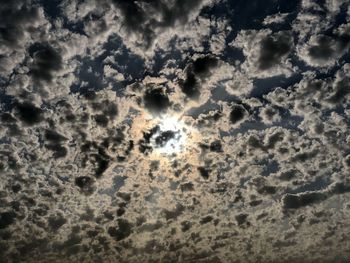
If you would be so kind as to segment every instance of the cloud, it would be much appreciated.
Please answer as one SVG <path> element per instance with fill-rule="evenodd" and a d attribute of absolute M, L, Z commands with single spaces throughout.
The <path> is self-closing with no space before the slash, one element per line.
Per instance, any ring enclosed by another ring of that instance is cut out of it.
<path fill-rule="evenodd" d="M 58 51 L 49 45 L 44 45 L 38 44 L 32 46 L 29 51 L 32 55 L 33 61 L 33 65 L 30 71 L 34 78 L 43 80 L 48 81 L 52 81 L 52 73 L 61 69 L 62 67 L 62 59 Z"/>
<path fill-rule="evenodd" d="M 265 30 L 248 30 L 239 32 L 235 40 L 230 44 L 234 47 L 242 49 L 246 58 L 245 62 L 241 65 L 242 70 L 251 77 L 265 78 L 280 75 L 290 76 L 295 71 L 288 59 L 289 54 L 292 52 L 294 44 L 293 43 L 293 38 L 291 32 L 287 31 L 281 31 L 273 33 L 267 29 Z"/>
<path fill-rule="evenodd" d="M 281 117 L 277 109 L 270 106 L 268 106 L 266 107 L 261 109 L 260 115 L 259 115 L 263 122 L 268 123 L 278 122 L 281 121 Z"/>
<path fill-rule="evenodd" d="M 208 56 L 210 57 L 200 57 L 195 60 L 190 64 L 188 66 L 186 69 L 186 74 L 185 78 L 180 85 L 181 85 L 181 89 L 183 93 L 184 93 L 191 99 L 196 99 L 199 97 L 200 93 L 200 83 L 208 77 L 211 69 L 216 67 L 217 63 L 217 62 L 216 58 L 212 57 Z"/>
<path fill-rule="evenodd" d="M 259 69 L 264 70 L 268 69 L 272 67 L 276 64 L 279 64 L 284 56 L 288 55 L 293 45 L 292 42 L 292 37 L 286 32 L 280 32 L 279 34 L 272 36 L 267 37 L 261 41 L 260 54 L 258 61 L 259 65 Z"/>
<path fill-rule="evenodd" d="M 305 193 L 298 195 L 294 195 L 288 194 L 284 196 L 283 201 L 283 208 L 288 209 L 298 209 L 298 208 L 313 204 L 314 203 L 319 202 L 325 199 L 326 197 L 323 193 L 311 192 L 309 193 Z"/>
<path fill-rule="evenodd" d="M 1 25 L 1 41 L 3 45 L 8 46 L 14 48 L 18 48 L 23 47 L 25 36 L 29 27 L 35 25 L 40 18 L 42 14 L 42 10 L 39 8 L 34 6 L 32 7 L 25 2 L 27 1 L 14 1 L 16 2 L 3 3 L 1 7 L 2 20 Z"/>
<path fill-rule="evenodd" d="M 233 253 L 238 261 L 265 262 L 304 261 L 331 262 L 345 258 L 350 185 L 348 177 L 350 159 L 348 121 L 349 117 L 348 8 L 344 0 L 320 1 L 306 0 L 289 3 L 278 1 L 264 7 L 255 0 L 248 3 L 224 1 L 123 1 L 25 1 L 3 2 L 0 8 L 0 87 L 0 176 L 1 184 L 0 195 L 2 210 L 0 214 L 0 261 L 91 261 L 102 262 L 110 259 L 129 262 L 182 260 L 188 262 L 231 262 Z M 253 14 L 250 20 L 240 19 L 248 13 Z"/>
<path fill-rule="evenodd" d="M 169 27 L 173 27 L 177 22 L 183 24 L 187 22 L 189 14 L 192 10 L 198 8 L 203 0 L 197 0 L 189 2 L 181 0 L 178 0 L 174 3 L 169 3 L 165 1 L 152 2 L 144 1 L 112 1 L 115 6 L 121 11 L 123 17 L 123 21 L 126 27 L 127 27 L 131 30 L 141 34 L 144 45 L 147 49 L 151 45 L 153 40 L 158 32 L 158 30 Z M 157 32 L 154 30 L 158 29 Z"/>
<path fill-rule="evenodd" d="M 42 114 L 43 116 L 42 110 L 29 102 L 25 102 L 23 103 L 18 103 L 16 106 L 19 118 L 25 123 L 29 125 L 32 125 L 41 121 L 42 119 Z"/>
<path fill-rule="evenodd" d="M 264 25 L 279 24 L 285 22 L 285 21 L 289 14 L 287 13 L 279 13 L 277 14 L 272 15 L 265 17 L 265 18 L 263 22 Z"/>
<path fill-rule="evenodd" d="M 171 104 L 168 97 L 167 96 L 164 92 L 162 88 L 158 87 L 159 88 L 155 88 L 149 87 L 145 92 L 145 94 L 143 98 L 144 102 L 146 108 L 153 112 L 159 113 L 167 109 Z"/>
<path fill-rule="evenodd" d="M 347 52 L 350 44 L 348 37 L 343 36 L 342 38 L 326 36 L 324 35 L 315 36 L 311 37 L 309 42 L 307 46 L 303 47 L 300 52 L 300 56 L 310 65 L 313 66 L 324 67 L 328 67 L 333 66 L 335 62 Z"/>
<path fill-rule="evenodd" d="M 230 113 L 229 118 L 232 124 L 235 124 L 242 121 L 246 116 L 247 114 L 247 110 L 243 107 L 245 106 L 239 105 L 233 105 Z"/>
<path fill-rule="evenodd" d="M 39 31 L 46 31 L 46 25 L 47 23 L 44 17 L 43 9 L 39 6 L 31 5 L 29 1 L 14 1 L 10 2 L 2 3 L 0 10 L 0 12 L 2 19 L 0 23 L 0 52 L 2 65 L 0 73 L 3 77 L 7 77 L 20 62 L 24 59 L 25 49 L 32 39 L 36 37 Z"/>

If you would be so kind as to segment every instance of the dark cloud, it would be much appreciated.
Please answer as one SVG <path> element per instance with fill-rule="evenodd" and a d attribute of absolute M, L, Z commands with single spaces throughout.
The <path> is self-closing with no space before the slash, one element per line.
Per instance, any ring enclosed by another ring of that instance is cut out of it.
<path fill-rule="evenodd" d="M 48 223 L 50 227 L 53 231 L 56 231 L 60 229 L 63 225 L 67 223 L 67 219 L 61 214 L 59 212 L 58 214 L 50 216 L 48 219 Z"/>
<path fill-rule="evenodd" d="M 97 96 L 96 92 L 92 90 L 88 89 L 83 89 L 81 93 L 85 99 L 87 99 L 89 103 L 89 105 L 93 110 L 96 114 L 92 116 L 97 125 L 101 126 L 102 127 L 107 127 L 111 121 L 112 122 L 118 115 L 118 107 L 116 103 L 108 99 L 103 99 L 99 101 L 99 96 Z"/>
<path fill-rule="evenodd" d="M 201 148 L 207 150 L 211 150 L 209 151 L 220 153 L 218 152 L 223 152 L 222 145 L 220 140 L 216 140 L 210 143 L 211 144 L 207 144 L 201 143 L 200 146 Z"/>
<path fill-rule="evenodd" d="M 175 220 L 184 212 L 185 208 L 184 206 L 180 204 L 176 204 L 176 205 L 175 209 L 172 210 L 166 209 L 163 211 L 165 219 L 168 221 L 171 220 Z"/>
<path fill-rule="evenodd" d="M 198 167 L 197 169 L 201 177 L 205 178 L 203 179 L 208 179 L 210 175 L 210 169 L 209 169 L 205 167 Z"/>
<path fill-rule="evenodd" d="M 76 185 L 86 194 L 91 194 L 94 190 L 94 185 L 93 187 L 94 181 L 91 177 L 85 176 L 80 176 L 75 179 L 75 185 Z"/>
<path fill-rule="evenodd" d="M 293 39 L 290 32 L 280 32 L 273 35 L 268 36 L 264 39 L 261 42 L 260 52 L 260 56 L 258 61 L 259 65 L 259 69 L 264 70 L 268 69 L 272 67 L 281 62 L 282 57 L 286 56 L 291 50 L 293 46 Z"/>
<path fill-rule="evenodd" d="M 343 160 L 343 161 L 345 165 L 345 166 L 350 168 L 350 155 L 346 155 Z"/>
<path fill-rule="evenodd" d="M 329 190 L 329 193 L 332 194 L 344 194 L 350 192 L 350 185 L 349 183 L 341 182 L 336 182 L 334 185 L 333 184 Z"/>
<path fill-rule="evenodd" d="M 166 111 L 171 105 L 171 103 L 164 89 L 160 87 L 147 87 L 143 98 L 144 102 L 146 108 L 153 113 L 161 113 Z"/>
<path fill-rule="evenodd" d="M 103 99 L 99 101 L 93 101 L 99 98 L 95 92 L 91 90 L 89 90 L 84 93 L 84 97 L 89 100 L 92 100 L 91 104 L 90 104 L 93 110 L 97 112 L 101 112 L 101 115 L 105 115 L 107 119 L 113 120 L 118 114 L 118 108 L 115 102 L 112 101 L 108 99 Z"/>
<path fill-rule="evenodd" d="M 191 64 L 190 69 L 195 75 L 198 75 L 202 77 L 206 77 L 208 74 L 210 69 L 211 69 L 217 66 L 218 62 L 219 61 L 215 58 L 211 56 L 203 56 L 205 57 L 200 57 L 198 58 Z"/>
<path fill-rule="evenodd" d="M 14 193 L 18 193 L 22 188 L 21 185 L 17 184 L 16 184 L 12 186 L 11 187 L 11 188 Z"/>
<path fill-rule="evenodd" d="M 33 125 L 42 121 L 43 119 L 43 110 L 42 110 L 31 103 L 29 102 L 24 102 L 22 103 L 16 103 L 15 105 L 15 109 L 17 114 L 21 120 L 25 123 L 29 125 Z"/>
<path fill-rule="evenodd" d="M 248 112 L 243 105 L 235 104 L 231 106 L 231 109 L 229 117 L 231 123 L 234 124 L 238 123 L 244 120 L 245 116 L 246 118 L 248 114 Z"/>
<path fill-rule="evenodd" d="M 348 77 L 345 78 L 341 80 L 342 81 L 337 82 L 332 93 L 327 99 L 329 102 L 334 103 L 339 103 L 343 101 L 350 92 L 349 87 L 348 89 L 350 82 L 350 78 Z"/>
<path fill-rule="evenodd" d="M 215 68 L 218 64 L 218 60 L 214 57 L 210 56 L 203 56 L 196 59 L 190 63 L 187 67 L 185 71 L 186 72 L 186 76 L 184 80 L 180 82 L 182 92 L 186 94 L 190 99 L 197 99 L 200 94 L 200 85 L 201 85 L 200 81 L 208 77 L 211 69 Z"/>
<path fill-rule="evenodd" d="M 160 131 L 160 127 L 158 126 L 156 126 L 149 130 L 150 131 L 143 132 L 143 137 L 139 142 L 139 149 L 141 153 L 147 154 L 153 150 L 153 148 L 151 145 L 151 138 Z"/>
<path fill-rule="evenodd" d="M 320 36 L 317 41 L 317 45 L 311 46 L 309 49 L 309 54 L 312 58 L 319 59 L 327 60 L 333 56 L 336 51 L 335 49 L 334 51 L 334 41 L 331 37 L 325 36 Z"/>
<path fill-rule="evenodd" d="M 181 228 L 182 232 L 184 232 L 188 231 L 191 227 L 192 226 L 191 222 L 187 221 L 183 221 L 182 223 L 181 221 Z"/>
<path fill-rule="evenodd" d="M 49 141 L 57 143 L 63 141 L 67 140 L 68 139 L 64 137 L 64 136 L 53 130 L 45 130 L 45 139 Z"/>
<path fill-rule="evenodd" d="M 324 200 L 328 197 L 326 194 L 322 192 L 305 192 L 307 193 L 295 194 L 287 194 L 283 197 L 282 201 L 284 210 L 285 209 L 296 209 L 315 204 Z"/>
<path fill-rule="evenodd" d="M 127 220 L 123 219 L 118 219 L 117 222 L 117 226 L 115 227 L 110 227 L 108 230 L 108 234 L 114 238 L 118 241 L 122 240 L 126 238 L 132 234 L 132 225 Z"/>
<path fill-rule="evenodd" d="M 288 170 L 280 173 L 278 177 L 280 180 L 284 181 L 288 181 L 292 180 L 297 177 L 300 172 L 297 171 L 299 170 L 292 169 L 290 170 Z"/>
<path fill-rule="evenodd" d="M 334 65 L 335 61 L 343 56 L 349 50 L 350 40 L 348 33 L 338 33 L 336 34 L 322 34 L 315 36 L 311 39 L 307 49 L 307 54 L 311 59 L 310 61 L 306 60 L 313 66 L 322 66 L 320 67 L 330 66 Z"/>
<path fill-rule="evenodd" d="M 155 143 L 156 141 L 157 146 L 162 147 L 163 147 L 167 144 L 169 140 L 174 139 L 176 135 L 176 132 L 170 130 L 168 131 L 164 131 L 160 133 L 160 135 L 155 138 Z"/>
<path fill-rule="evenodd" d="M 249 202 L 249 205 L 253 207 L 260 205 L 262 202 L 262 200 L 253 200 Z"/>
<path fill-rule="evenodd" d="M 0 8 L 0 14 L 1 18 L 0 23 L 0 43 L 11 48 L 18 48 L 23 45 L 22 41 L 24 37 L 25 32 L 35 21 L 39 19 L 39 11 L 38 7 L 27 4 L 28 1 L 2 1 Z"/>
<path fill-rule="evenodd" d="M 3 229 L 8 227 L 15 222 L 16 215 L 15 213 L 11 211 L 12 212 L 6 212 L 0 213 L 0 229 Z"/>
<path fill-rule="evenodd" d="M 193 191 L 194 190 L 194 186 L 193 183 L 189 182 L 187 183 L 181 184 L 180 187 L 181 191 L 185 192 L 189 191 Z"/>
<path fill-rule="evenodd" d="M 238 225 L 240 226 L 246 223 L 247 222 L 248 214 L 242 214 L 244 213 L 240 214 L 239 214 L 235 216 L 235 218 L 237 222 Z"/>
<path fill-rule="evenodd" d="M 99 115 L 95 115 L 94 118 L 97 124 L 103 127 L 104 127 L 108 126 L 109 120 L 106 116 L 102 114 L 97 114 Z"/>
<path fill-rule="evenodd" d="M 49 143 L 45 144 L 45 146 L 46 148 L 54 152 L 53 157 L 56 158 L 62 158 L 66 156 L 68 152 L 67 148 L 64 146 L 60 144 L 68 139 L 64 137 L 64 136 L 53 130 L 46 129 L 45 132 L 44 136 L 47 142 Z"/>
<path fill-rule="evenodd" d="M 214 219 L 212 216 L 208 215 L 209 216 L 206 216 L 202 218 L 201 217 L 200 224 L 203 224 L 201 225 L 209 223 Z"/>
<path fill-rule="evenodd" d="M 2 116 L 0 117 L 2 122 L 5 123 L 12 123 L 16 122 L 16 120 L 13 116 L 12 114 L 8 113 L 4 113 L 0 115 Z"/>
<path fill-rule="evenodd" d="M 142 0 L 135 1 L 135 0 L 127 1 L 129 0 L 111 0 L 117 8 L 121 9 L 125 25 L 131 30 L 141 34 L 145 43 L 144 47 L 149 48 L 156 35 L 155 29 L 165 29 L 173 26 L 177 23 L 185 24 L 191 11 L 198 7 L 203 0 L 195 0 L 191 1 L 181 0 L 177 0 L 172 3 L 165 0 L 156 1 Z"/>
<path fill-rule="evenodd" d="M 124 146 L 122 143 L 124 138 L 122 137 L 111 137 L 112 143 L 113 141 L 118 144 L 114 146 L 109 146 L 109 139 L 105 140 L 100 144 L 93 142 L 87 141 L 83 144 L 82 144 L 80 148 L 82 152 L 83 157 L 82 162 L 82 166 L 85 167 L 90 163 L 93 167 L 95 177 L 100 178 L 108 168 L 110 165 L 111 158 L 107 152 L 106 153 L 106 148 L 110 148 L 115 150 L 120 145 Z"/>
<path fill-rule="evenodd" d="M 38 43 L 30 47 L 29 51 L 33 59 L 33 64 L 31 68 L 31 73 L 35 79 L 49 81 L 51 81 L 53 77 L 53 73 L 61 69 L 63 63 L 62 58 L 59 52 L 48 44 L 44 44 Z"/>
<path fill-rule="evenodd" d="M 216 140 L 212 142 L 211 142 L 209 147 L 210 151 L 215 152 L 223 152 L 222 145 L 220 140 Z"/>
<path fill-rule="evenodd" d="M 191 72 L 189 72 L 186 74 L 186 78 L 181 84 L 181 88 L 184 94 L 185 93 L 189 98 L 193 99 L 197 99 L 198 98 L 200 94 L 198 80 L 197 80 L 195 75 Z"/>
<path fill-rule="evenodd" d="M 95 176 L 98 177 L 102 176 L 103 174 L 107 169 L 109 167 L 110 161 L 108 156 L 104 156 L 104 154 L 95 154 L 91 156 L 95 157 L 94 158 L 96 163 L 96 167 Z"/>
<path fill-rule="evenodd" d="M 51 144 L 46 144 L 45 147 L 50 150 L 53 151 L 53 157 L 57 159 L 58 158 L 62 158 L 66 156 L 68 152 L 67 148 L 66 147 L 56 143 L 49 143 Z"/>

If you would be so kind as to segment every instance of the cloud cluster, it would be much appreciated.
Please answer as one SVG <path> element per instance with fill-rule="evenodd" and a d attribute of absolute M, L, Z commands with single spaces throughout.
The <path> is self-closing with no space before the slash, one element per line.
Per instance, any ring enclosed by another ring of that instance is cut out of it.
<path fill-rule="evenodd" d="M 348 226 L 350 181 L 349 84 L 350 11 L 346 0 L 269 1 L 263 5 L 259 1 L 243 2 L 198 0 L 192 1 L 109 0 L 69 1 L 20 0 L 0 2 L 0 262 L 82 262 L 154 262 L 347 262 L 350 257 L 348 250 L 350 230 Z M 250 19 L 244 19 L 247 13 L 255 15 Z"/>

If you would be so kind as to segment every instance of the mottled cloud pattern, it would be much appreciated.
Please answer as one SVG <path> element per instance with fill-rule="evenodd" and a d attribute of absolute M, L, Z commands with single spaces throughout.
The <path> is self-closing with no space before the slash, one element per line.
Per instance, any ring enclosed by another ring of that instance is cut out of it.
<path fill-rule="evenodd" d="M 348 0 L 271 0 L 267 1 L 195 0 L 89 0 L 85 1 L 71 0 L 0 0 L 0 262 L 254 262 L 350 262 L 350 175 L 350 6 Z"/>

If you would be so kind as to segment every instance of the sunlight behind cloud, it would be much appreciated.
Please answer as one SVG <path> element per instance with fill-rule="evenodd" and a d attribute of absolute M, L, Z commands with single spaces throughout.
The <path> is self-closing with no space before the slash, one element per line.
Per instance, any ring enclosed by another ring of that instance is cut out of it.
<path fill-rule="evenodd" d="M 188 131 L 185 126 L 185 125 L 182 121 L 175 117 L 165 117 L 160 120 L 159 125 L 160 129 L 152 138 L 152 144 L 154 144 L 157 152 L 163 155 L 171 155 L 175 154 L 180 153 L 184 150 L 187 139 L 186 131 Z M 158 142 L 162 141 L 162 143 Z"/>

